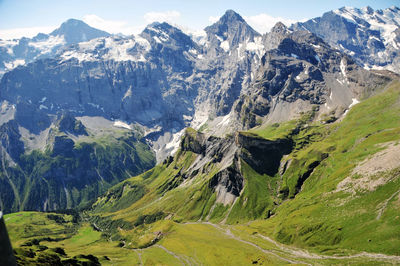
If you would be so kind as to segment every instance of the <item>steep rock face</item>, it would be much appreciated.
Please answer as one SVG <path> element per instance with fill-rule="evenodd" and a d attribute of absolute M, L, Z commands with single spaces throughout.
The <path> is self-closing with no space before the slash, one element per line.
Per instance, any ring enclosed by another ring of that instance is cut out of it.
<path fill-rule="evenodd" d="M 197 154 L 204 154 L 206 150 L 205 139 L 205 135 L 199 132 L 198 132 L 191 128 L 189 128 L 185 130 L 185 134 L 181 141 L 180 146 L 181 150 L 186 151 L 191 151 Z"/>
<path fill-rule="evenodd" d="M 240 171 L 240 163 L 238 160 L 238 154 L 239 150 L 232 137 L 224 138 L 220 138 L 211 136 L 207 137 L 201 133 L 190 128 L 186 130 L 181 143 L 181 151 L 190 151 L 198 154 L 197 158 L 185 172 L 186 177 L 193 177 L 200 173 L 208 172 L 210 163 L 213 164 L 218 165 L 218 171 L 208 182 L 209 186 L 216 194 L 216 202 L 225 204 L 231 204 L 239 195 L 243 188 L 243 177 Z"/>
<path fill-rule="evenodd" d="M 378 67 L 391 70 L 399 73 L 400 69 L 398 48 L 400 44 L 396 37 L 396 33 L 400 25 L 400 8 L 394 7 L 382 10 L 373 10 L 370 6 L 363 9 L 344 7 L 337 10 L 328 12 L 319 17 L 301 23 L 297 23 L 292 26 L 293 30 L 305 29 L 316 34 L 324 39 L 326 42 L 342 51 L 351 55 L 360 64 L 368 68 L 374 68 Z"/>
<path fill-rule="evenodd" d="M 177 29 L 173 29 L 165 23 L 146 28 L 143 34 L 144 38 L 126 39 L 111 38 L 100 40 L 94 40 L 90 47 L 83 46 L 73 53 L 66 51 L 61 59 L 53 60 L 40 60 L 24 68 L 20 68 L 5 74 L 2 80 L 2 99 L 8 99 L 12 102 L 28 102 L 41 111 L 51 114 L 55 114 L 61 111 L 66 111 L 74 114 L 102 116 L 111 119 L 117 118 L 127 121 L 135 121 L 150 126 L 160 124 L 167 128 L 181 128 L 185 125 L 182 115 L 190 115 L 191 104 L 196 92 L 183 80 L 189 76 L 192 71 L 190 56 L 186 52 L 194 45 L 185 34 L 187 44 L 182 42 L 184 34 Z M 113 57 L 108 42 L 125 42 L 132 46 L 129 52 L 125 49 L 126 57 L 119 58 Z M 160 31 L 165 28 L 179 33 L 169 35 L 168 42 L 158 43 L 150 51 L 147 46 L 151 42 L 155 42 L 151 34 L 158 34 L 162 39 Z M 80 55 L 94 57 L 89 61 L 81 61 Z M 109 55 L 104 55 L 101 50 L 108 51 Z M 111 56 L 107 59 L 96 56 Z M 40 79 L 35 77 L 41 75 Z M 172 41 L 173 36 L 176 40 Z"/>
<path fill-rule="evenodd" d="M 208 172 L 209 164 L 218 165 L 218 172 L 211 177 L 209 184 L 216 194 L 216 203 L 222 203 L 225 205 L 232 204 L 236 198 L 240 196 L 244 186 L 245 181 L 242 173 L 241 164 L 241 159 L 245 162 L 259 174 L 273 176 L 278 173 L 282 157 L 292 151 L 293 143 L 290 139 L 267 140 L 249 133 L 236 132 L 235 136 L 229 136 L 225 138 L 221 138 L 212 136 L 207 137 L 203 134 L 192 129 L 187 129 L 182 139 L 181 146 L 181 151 L 190 151 L 198 154 L 196 159 L 184 173 L 185 178 L 192 178 L 200 173 Z"/>
<path fill-rule="evenodd" d="M 233 103 L 240 94 L 244 85 L 249 82 L 250 74 L 254 69 L 252 62 L 260 59 L 260 50 L 262 50 L 262 36 L 249 26 L 240 15 L 229 9 L 217 22 L 212 25 L 204 28 L 207 35 L 204 50 L 205 57 L 197 61 L 197 67 L 201 70 L 206 68 L 208 70 L 199 73 L 206 82 L 200 89 L 198 102 L 208 102 L 208 107 L 211 111 L 210 114 L 225 115 L 229 113 Z M 206 87 L 208 91 L 203 91 Z M 230 71 L 225 71 L 230 68 Z"/>
<path fill-rule="evenodd" d="M 13 252 L 10 240 L 9 239 L 7 230 L 4 221 L 3 214 L 0 210 L 0 264 L 3 265 L 9 265 L 11 266 L 16 265 L 16 261 Z"/>
<path fill-rule="evenodd" d="M 236 134 L 235 139 L 236 145 L 238 145 L 241 149 L 240 157 L 256 171 L 261 174 L 266 174 L 270 176 L 274 176 L 278 172 L 282 157 L 286 154 L 289 154 L 292 150 L 293 145 L 293 141 L 289 139 L 280 139 L 272 141 L 261 138 L 255 135 L 240 133 L 240 132 Z"/>
<path fill-rule="evenodd" d="M 237 197 L 239 197 L 244 185 L 244 179 L 239 169 L 234 166 L 229 167 L 222 170 L 212 177 L 209 183 L 210 187 L 214 188 L 216 195 L 216 202 L 221 203 L 225 205 L 232 204 Z"/>
<path fill-rule="evenodd" d="M 0 130 L 1 152 L 1 156 L 5 161 L 5 158 L 9 158 L 14 161 L 18 162 L 20 155 L 24 153 L 24 143 L 20 140 L 21 136 L 19 132 L 18 125 L 15 120 L 12 120 L 0 126 Z"/>

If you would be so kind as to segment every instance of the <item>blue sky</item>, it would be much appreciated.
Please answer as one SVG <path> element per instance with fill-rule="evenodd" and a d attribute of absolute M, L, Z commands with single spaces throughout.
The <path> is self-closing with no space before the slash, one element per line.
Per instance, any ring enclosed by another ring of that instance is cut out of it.
<path fill-rule="evenodd" d="M 32 36 L 39 31 L 48 32 L 57 27 L 63 22 L 70 18 L 81 19 L 93 26 L 116 33 L 121 32 L 125 34 L 140 32 L 144 26 L 155 20 L 165 20 L 173 24 L 177 24 L 192 29 L 201 29 L 210 24 L 220 16 L 228 9 L 232 9 L 240 14 L 257 30 L 264 34 L 278 19 L 288 24 L 295 21 L 307 19 L 322 15 L 324 12 L 344 6 L 363 7 L 368 5 L 375 9 L 387 8 L 394 5 L 400 6 L 400 0 L 350 0 L 346 1 L 338 0 L 273 0 L 204 0 L 200 1 L 190 0 L 143 0 L 139 1 L 133 0 L 71 0 L 67 1 L 61 0 L 0 0 L 0 38 L 6 38 L 10 36 L 18 37 L 21 35 Z"/>

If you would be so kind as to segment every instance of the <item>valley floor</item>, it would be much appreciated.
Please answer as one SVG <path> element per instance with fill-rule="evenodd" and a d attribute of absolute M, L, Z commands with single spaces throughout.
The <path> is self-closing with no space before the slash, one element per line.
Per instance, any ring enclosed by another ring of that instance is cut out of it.
<path fill-rule="evenodd" d="M 60 262 L 66 262 L 72 259 L 82 262 L 90 260 L 106 265 L 251 265 L 272 265 L 295 264 L 301 265 L 338 264 L 372 265 L 379 264 L 400 264 L 400 256 L 393 256 L 375 253 L 360 252 L 360 253 L 347 250 L 340 250 L 341 254 L 319 254 L 303 249 L 281 244 L 255 230 L 251 223 L 240 225 L 215 224 L 208 222 L 196 222 L 178 223 L 166 220 L 157 222 L 159 228 L 169 228 L 159 241 L 156 241 L 160 232 L 154 232 L 154 241 L 151 246 L 144 248 L 130 248 L 128 243 L 122 244 L 118 241 L 112 241 L 103 237 L 101 232 L 95 230 L 96 226 L 85 221 L 79 224 L 73 224 L 70 216 L 66 215 L 31 212 L 8 214 L 5 219 L 8 227 L 11 240 L 22 265 L 29 265 L 34 264 L 41 265 L 54 262 L 57 256 Z"/>

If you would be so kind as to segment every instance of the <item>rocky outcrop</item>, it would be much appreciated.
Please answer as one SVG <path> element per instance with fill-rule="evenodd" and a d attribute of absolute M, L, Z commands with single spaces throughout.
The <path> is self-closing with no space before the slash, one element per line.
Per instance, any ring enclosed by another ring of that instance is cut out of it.
<path fill-rule="evenodd" d="M 0 265 L 4 265 L 11 266 L 16 265 L 16 261 L 14 256 L 12 247 L 4 221 L 3 215 L 1 211 L 0 212 Z"/>
<path fill-rule="evenodd" d="M 181 150 L 184 151 L 190 151 L 195 153 L 204 155 L 204 154 L 206 150 L 206 145 L 205 141 L 206 139 L 205 135 L 191 128 L 188 128 L 185 130 L 185 134 L 181 141 L 180 146 Z"/>
<path fill-rule="evenodd" d="M 0 157 L 6 159 L 11 158 L 14 162 L 18 162 L 20 155 L 24 153 L 24 143 L 20 140 L 21 136 L 19 132 L 18 125 L 15 120 L 10 120 L 10 121 L 0 126 L 0 131 L 1 151 Z M 4 158 L 5 152 L 9 157 Z"/>
<path fill-rule="evenodd" d="M 254 135 L 247 133 L 238 132 L 235 137 L 235 142 L 241 149 L 240 157 L 256 171 L 261 174 L 266 174 L 270 176 L 274 176 L 277 172 L 278 173 L 282 157 L 287 154 L 291 153 L 293 146 L 293 141 L 290 139 L 285 139 L 269 140 L 261 138 L 256 135 Z"/>
<path fill-rule="evenodd" d="M 75 135 L 88 135 L 88 133 L 85 127 L 82 123 L 82 122 L 74 118 L 71 114 L 68 113 L 61 116 L 58 126 L 59 130 L 65 133 L 69 133 Z"/>
<path fill-rule="evenodd" d="M 215 190 L 216 196 L 216 202 L 221 203 L 225 205 L 232 204 L 237 197 L 239 197 L 244 185 L 244 179 L 239 169 L 234 166 L 230 166 L 230 167 L 223 169 L 213 176 L 209 182 L 209 186 Z"/>
<path fill-rule="evenodd" d="M 190 151 L 199 155 L 191 166 L 178 176 L 180 177 L 191 178 L 200 173 L 206 173 L 209 171 L 210 163 L 220 169 L 217 173 L 213 175 L 209 181 L 209 187 L 213 189 L 216 194 L 217 203 L 232 204 L 239 195 L 243 189 L 245 181 L 241 171 L 241 159 L 256 171 L 261 174 L 265 174 L 272 176 L 278 173 L 282 157 L 292 151 L 293 145 L 292 140 L 288 139 L 268 140 L 253 134 L 241 132 L 237 132 L 234 136 L 228 136 L 225 138 L 220 138 L 212 136 L 208 136 L 193 129 L 187 129 L 182 139 L 181 146 L 181 151 Z"/>

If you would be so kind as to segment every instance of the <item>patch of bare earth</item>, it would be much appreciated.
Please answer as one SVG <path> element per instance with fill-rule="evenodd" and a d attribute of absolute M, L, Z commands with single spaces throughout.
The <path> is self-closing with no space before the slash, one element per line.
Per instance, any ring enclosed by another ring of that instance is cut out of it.
<path fill-rule="evenodd" d="M 400 167 L 400 144 L 397 142 L 389 142 L 381 145 L 386 148 L 385 149 L 374 154 L 360 163 L 353 169 L 352 174 L 340 182 L 337 186 L 337 189 L 333 192 L 338 192 L 342 191 L 354 194 L 358 191 L 374 191 L 380 186 L 390 182 L 394 178 L 399 178 L 397 176 L 386 175 L 387 172 Z"/>

